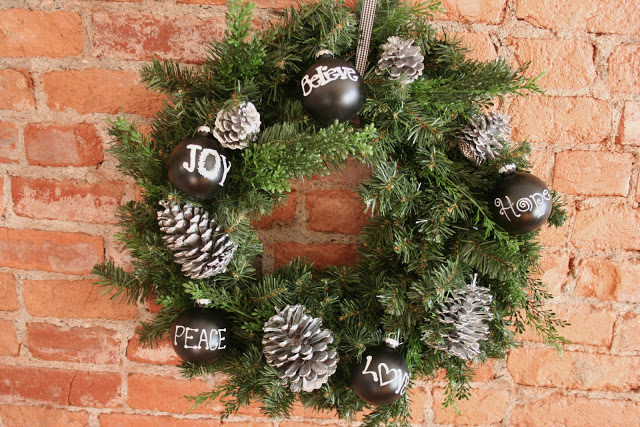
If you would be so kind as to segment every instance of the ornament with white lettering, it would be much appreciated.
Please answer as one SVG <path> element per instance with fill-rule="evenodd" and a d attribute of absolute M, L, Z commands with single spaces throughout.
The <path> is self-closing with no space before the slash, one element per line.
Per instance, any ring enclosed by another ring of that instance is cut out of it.
<path fill-rule="evenodd" d="M 204 308 L 210 300 L 197 300 L 198 306 L 182 313 L 175 322 L 172 331 L 173 347 L 178 356 L 184 361 L 194 363 L 210 363 L 220 358 L 225 352 L 230 334 L 227 322 L 222 313 L 215 309 Z"/>
<path fill-rule="evenodd" d="M 312 117 L 321 122 L 329 124 L 337 120 L 341 122 L 347 121 L 357 114 L 364 102 L 365 94 L 365 88 L 361 77 L 353 66 L 348 62 L 333 58 L 333 54 L 326 49 L 317 53 L 318 61 L 307 69 L 301 81 L 302 93 L 302 104 Z"/>
<path fill-rule="evenodd" d="M 489 207 L 493 215 L 493 220 L 509 232 L 519 234 L 537 231 L 547 220 L 552 210 L 552 195 L 542 180 L 529 173 L 517 171 L 515 165 L 511 164 L 500 169 L 501 179 L 494 188 L 490 196 Z"/>
<path fill-rule="evenodd" d="M 174 147 L 168 159 L 168 179 L 178 189 L 197 200 L 207 200 L 223 189 L 231 164 L 225 156 L 224 150 L 211 134 L 210 130 L 206 125 L 198 128 L 196 136 L 183 140 Z"/>
<path fill-rule="evenodd" d="M 407 390 L 410 380 L 408 366 L 404 358 L 396 349 L 399 344 L 395 339 L 386 338 L 384 345 L 368 349 L 364 352 L 362 362 L 352 369 L 351 383 L 353 389 L 360 398 L 373 405 L 383 405 L 392 403 L 401 397 Z"/>

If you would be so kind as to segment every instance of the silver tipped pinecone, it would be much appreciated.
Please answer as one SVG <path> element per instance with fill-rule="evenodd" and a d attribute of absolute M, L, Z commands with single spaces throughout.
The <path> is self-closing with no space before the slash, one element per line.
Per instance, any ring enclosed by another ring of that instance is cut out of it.
<path fill-rule="evenodd" d="M 455 290 L 451 298 L 442 304 L 438 310 L 438 316 L 441 324 L 446 325 L 444 329 L 448 331 L 447 336 L 441 336 L 444 342 L 436 345 L 436 347 L 464 360 L 470 360 L 481 353 L 480 346 L 481 341 L 488 339 L 489 331 L 488 323 L 494 315 L 490 312 L 490 306 L 492 299 L 489 289 L 475 285 L 475 281 L 463 289 Z"/>
<path fill-rule="evenodd" d="M 243 149 L 247 147 L 250 141 L 254 139 L 259 130 L 261 124 L 260 115 L 252 102 L 244 102 L 239 105 L 226 110 L 220 110 L 217 114 L 213 134 L 218 140 L 223 147 L 233 149 Z"/>
<path fill-rule="evenodd" d="M 329 344 L 333 342 L 333 333 L 328 329 L 320 329 L 323 320 L 304 314 L 305 307 L 301 305 L 287 306 L 282 311 L 276 308 L 277 314 L 271 317 L 264 325 L 263 350 L 268 364 L 274 367 L 280 377 L 288 381 L 291 391 L 296 392 L 302 391 L 310 392 L 321 387 L 336 370 L 338 361 L 336 350 L 327 348 Z"/>
<path fill-rule="evenodd" d="M 221 232 L 221 228 L 214 219 L 209 220 L 208 213 L 204 209 L 187 204 L 183 206 L 163 200 L 159 202 L 165 209 L 157 212 L 158 223 L 163 234 L 162 238 L 167 246 L 174 252 L 175 261 L 182 266 L 182 272 L 191 279 L 204 279 L 225 272 L 237 246 L 229 239 L 229 235 Z"/>
<path fill-rule="evenodd" d="M 411 83 L 423 74 L 424 65 L 423 63 L 424 59 L 419 46 L 412 46 L 415 40 L 411 39 L 405 40 L 396 36 L 391 36 L 387 39 L 387 43 L 380 45 L 383 50 L 381 57 L 376 66 L 376 74 L 381 75 L 386 69 L 389 73 L 389 80 L 395 80 L 404 76 L 404 83 Z"/>
<path fill-rule="evenodd" d="M 501 113 L 492 113 L 484 115 L 476 120 L 471 120 L 470 125 L 462 128 L 458 144 L 459 148 L 465 157 L 479 165 L 491 158 L 495 158 L 503 147 L 503 143 L 508 140 L 511 130 L 511 126 L 509 122 L 509 116 L 503 116 Z"/>

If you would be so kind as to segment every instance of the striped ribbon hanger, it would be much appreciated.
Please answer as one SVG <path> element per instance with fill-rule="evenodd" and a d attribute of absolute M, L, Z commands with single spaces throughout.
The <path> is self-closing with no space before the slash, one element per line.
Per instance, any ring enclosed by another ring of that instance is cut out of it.
<path fill-rule="evenodd" d="M 370 43 L 377 5 L 377 0 L 363 0 L 361 17 L 360 20 L 360 36 L 358 42 L 356 54 L 356 69 L 363 78 L 367 67 L 367 62 L 369 51 Z"/>

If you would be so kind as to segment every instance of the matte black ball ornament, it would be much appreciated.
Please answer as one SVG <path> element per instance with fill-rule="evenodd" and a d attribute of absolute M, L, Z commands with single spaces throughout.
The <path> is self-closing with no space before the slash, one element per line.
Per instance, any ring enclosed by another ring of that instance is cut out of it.
<path fill-rule="evenodd" d="M 519 234 L 531 232 L 539 229 L 547 221 L 552 209 L 552 196 L 549 190 L 542 180 L 529 173 L 516 171 L 515 165 L 511 164 L 500 169 L 501 178 L 494 188 L 490 196 L 489 207 L 493 215 L 493 220 L 509 232 Z"/>
<path fill-rule="evenodd" d="M 181 359 L 187 362 L 198 363 L 209 363 L 215 361 L 223 355 L 227 346 L 227 340 L 230 332 L 223 314 L 215 309 L 209 309 L 202 306 L 208 304 L 209 300 L 198 300 L 199 306 L 185 311 L 176 319 L 172 331 L 173 340 L 172 342 L 174 350 Z"/>
<path fill-rule="evenodd" d="M 302 103 L 307 112 L 315 119 L 326 124 L 332 123 L 336 120 L 343 122 L 348 120 L 358 113 L 364 102 L 365 94 L 365 88 L 361 77 L 353 65 L 345 61 L 333 58 L 333 54 L 326 49 L 317 53 L 318 61 L 307 69 L 301 81 L 302 93 Z"/>
<path fill-rule="evenodd" d="M 381 405 L 393 403 L 405 393 L 409 385 L 410 377 L 407 364 L 404 358 L 396 349 L 397 341 L 387 338 L 384 345 L 367 349 L 363 355 L 363 361 L 352 369 L 351 383 L 353 389 L 360 398 L 373 405 Z"/>
<path fill-rule="evenodd" d="M 181 191 L 197 200 L 205 200 L 212 197 L 222 189 L 232 164 L 227 159 L 223 148 L 212 136 L 208 127 L 202 126 L 198 128 L 196 136 L 181 141 L 174 147 L 168 159 L 168 177 L 170 182 Z"/>

